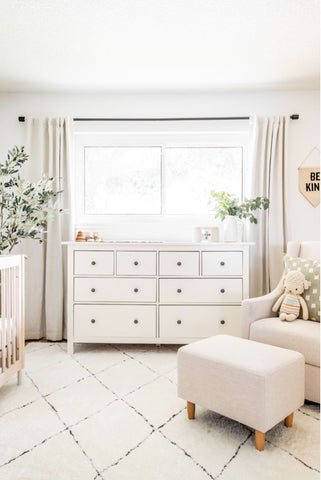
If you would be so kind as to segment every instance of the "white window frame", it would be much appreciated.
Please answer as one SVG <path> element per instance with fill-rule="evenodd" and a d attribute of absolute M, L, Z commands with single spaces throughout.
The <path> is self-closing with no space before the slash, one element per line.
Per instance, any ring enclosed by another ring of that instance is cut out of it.
<path fill-rule="evenodd" d="M 164 214 L 164 181 L 164 172 L 163 151 L 164 147 L 214 147 L 218 148 L 241 147 L 243 151 L 243 163 L 242 187 L 243 197 L 248 181 L 248 131 L 218 132 L 143 132 L 114 131 L 99 133 L 75 132 L 74 143 L 74 154 L 72 170 L 74 174 L 73 182 L 74 198 L 74 221 L 75 227 L 93 229 L 109 224 L 124 223 L 129 224 L 138 223 L 160 223 L 167 226 L 192 225 L 213 223 L 213 214 L 198 215 L 192 214 Z M 132 214 L 86 215 L 84 205 L 85 200 L 84 195 L 84 157 L 85 147 L 109 147 L 133 146 L 140 146 L 161 147 L 162 151 L 161 166 L 161 214 Z"/>

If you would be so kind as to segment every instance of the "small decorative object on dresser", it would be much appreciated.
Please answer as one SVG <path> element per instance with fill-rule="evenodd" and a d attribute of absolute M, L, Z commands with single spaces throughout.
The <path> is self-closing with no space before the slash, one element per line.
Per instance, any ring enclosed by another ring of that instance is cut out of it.
<path fill-rule="evenodd" d="M 194 233 L 193 238 L 195 242 L 204 242 L 202 241 L 209 242 L 219 242 L 219 229 L 220 228 L 211 226 L 212 227 L 207 227 L 203 226 L 205 227 L 195 227 L 194 229 Z"/>
<path fill-rule="evenodd" d="M 93 237 L 95 242 L 99 242 L 103 241 L 102 237 L 98 235 L 100 234 L 98 232 L 94 232 L 93 235 Z"/>
<path fill-rule="evenodd" d="M 103 241 L 101 236 L 99 236 L 98 232 L 91 233 L 89 232 L 78 231 L 76 238 L 76 242 L 101 242 Z"/>
<path fill-rule="evenodd" d="M 237 219 L 237 217 L 230 215 L 226 215 L 225 219 L 224 220 L 224 241 L 227 242 L 233 242 L 237 241 L 238 237 L 238 225 L 240 221 L 240 220 Z"/>
<path fill-rule="evenodd" d="M 248 218 L 251 223 L 257 224 L 257 219 L 252 212 L 263 208 L 265 211 L 269 206 L 269 199 L 265 197 L 257 197 L 251 200 L 245 199 L 242 203 L 235 195 L 224 192 L 217 192 L 214 190 L 210 192 L 211 198 L 209 202 L 212 205 L 215 212 L 215 218 L 218 218 L 222 221 L 224 221 L 224 241 L 229 242 L 233 242 L 241 240 L 237 237 L 242 235 L 242 224 L 240 225 L 241 220 Z"/>
<path fill-rule="evenodd" d="M 78 231 L 76 239 L 76 242 L 84 242 L 86 241 L 86 237 L 83 231 Z"/>
<path fill-rule="evenodd" d="M 212 234 L 210 229 L 203 228 L 201 231 L 202 237 L 202 241 L 211 241 L 212 237 Z"/>
<path fill-rule="evenodd" d="M 249 243 L 229 245 L 222 243 L 151 243 L 80 243 L 66 242 L 68 250 L 68 351 L 72 354 L 74 343 L 127 343 L 184 344 L 219 333 L 227 333 L 236 336 L 240 335 L 240 302 L 249 295 Z"/>

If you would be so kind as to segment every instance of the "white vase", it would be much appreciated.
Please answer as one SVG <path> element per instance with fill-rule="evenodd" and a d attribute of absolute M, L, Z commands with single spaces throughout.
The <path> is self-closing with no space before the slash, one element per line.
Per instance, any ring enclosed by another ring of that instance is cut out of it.
<path fill-rule="evenodd" d="M 238 219 L 237 224 L 237 242 L 243 242 L 244 236 L 244 224 L 242 220 Z"/>
<path fill-rule="evenodd" d="M 224 224 L 224 241 L 227 242 L 236 242 L 238 239 L 238 221 L 237 217 L 229 215 L 225 217 Z"/>

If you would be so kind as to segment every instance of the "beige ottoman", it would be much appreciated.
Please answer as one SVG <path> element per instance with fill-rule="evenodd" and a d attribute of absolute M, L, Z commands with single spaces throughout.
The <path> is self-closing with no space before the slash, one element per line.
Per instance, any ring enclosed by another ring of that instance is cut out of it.
<path fill-rule="evenodd" d="M 304 357 L 298 352 L 235 337 L 224 335 L 217 335 L 180 348 L 178 352 L 178 396 L 187 400 L 188 419 L 195 419 L 195 403 L 255 429 L 256 449 L 264 450 L 265 433 L 283 419 L 287 427 L 292 427 L 294 411 L 304 403 Z"/>

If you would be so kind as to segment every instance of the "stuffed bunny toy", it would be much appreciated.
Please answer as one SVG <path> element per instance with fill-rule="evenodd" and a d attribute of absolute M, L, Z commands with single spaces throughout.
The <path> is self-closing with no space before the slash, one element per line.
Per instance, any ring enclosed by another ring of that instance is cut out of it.
<path fill-rule="evenodd" d="M 302 305 L 302 313 L 304 321 L 308 319 L 308 310 L 306 302 L 301 295 L 305 289 L 309 289 L 309 285 L 303 273 L 299 271 L 289 271 L 284 279 L 284 285 L 285 293 L 281 295 L 272 308 L 272 312 L 277 312 L 280 307 L 279 318 L 282 320 L 293 321 L 299 317 L 300 312 L 300 308 Z"/>

